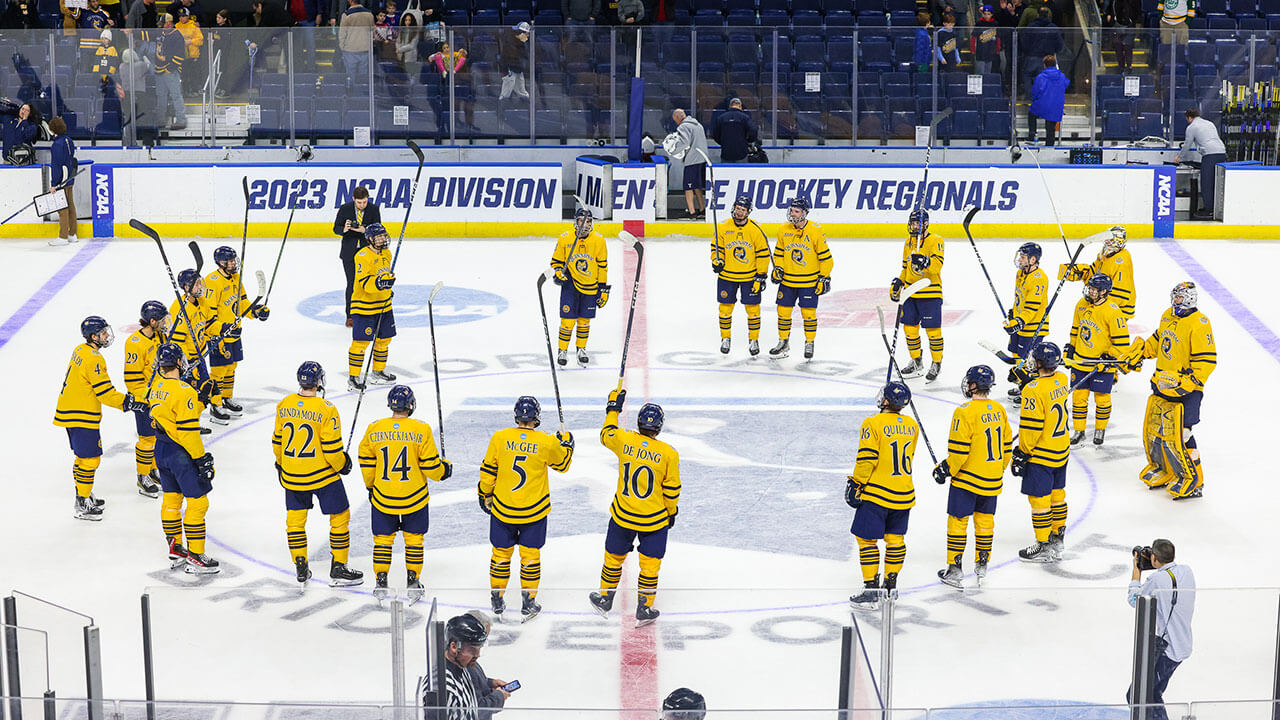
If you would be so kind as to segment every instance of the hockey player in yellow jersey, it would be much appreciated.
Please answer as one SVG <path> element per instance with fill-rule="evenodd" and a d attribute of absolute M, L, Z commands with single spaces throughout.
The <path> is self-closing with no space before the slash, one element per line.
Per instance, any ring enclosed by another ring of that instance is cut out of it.
<path fill-rule="evenodd" d="M 994 372 L 988 365 L 969 367 L 961 383 L 961 392 L 969 402 L 953 411 L 948 442 L 948 456 L 933 469 L 933 477 L 939 485 L 951 477 L 947 508 L 946 568 L 937 572 L 943 584 L 963 589 L 962 559 L 967 541 L 969 515 L 974 517 L 975 560 L 974 574 L 980 586 L 986 575 L 993 541 L 995 511 L 1003 483 L 1003 475 L 1012 457 L 1012 435 L 1005 408 L 988 396 L 995 381 Z"/>
<path fill-rule="evenodd" d="M 589 210 L 580 207 L 575 216 L 574 228 L 558 237 L 551 261 L 551 266 L 554 272 L 553 280 L 561 289 L 557 363 L 562 367 L 567 364 L 569 342 L 576 329 L 576 358 L 580 366 L 585 367 L 590 362 L 586 347 L 590 329 L 590 320 L 595 317 L 596 309 L 605 307 L 612 287 L 607 283 L 608 275 L 607 247 L 604 238 L 593 229 L 593 216 Z"/>
<path fill-rule="evenodd" d="M 340 418 L 336 407 L 323 397 L 325 386 L 325 372 L 317 361 L 304 361 L 295 372 L 300 391 L 284 398 L 276 405 L 272 443 L 276 471 L 285 495 L 287 540 L 300 589 L 304 590 L 312 575 L 308 562 L 306 520 L 314 500 L 319 502 L 321 512 L 329 518 L 330 574 L 330 587 L 362 585 L 363 573 L 347 568 L 350 543 L 350 504 L 341 476 L 347 475 L 352 469 L 351 457 L 343 450 Z"/>
<path fill-rule="evenodd" d="M 765 233 L 755 221 L 748 218 L 753 206 L 749 195 L 740 195 L 734 202 L 732 216 L 717 227 L 711 250 L 712 269 L 717 275 L 717 294 L 721 342 L 720 351 L 728 355 L 731 345 L 731 330 L 733 307 L 740 298 L 747 316 L 749 354 L 756 357 L 759 353 L 760 307 L 761 297 L 770 268 L 770 250 Z"/>
<path fill-rule="evenodd" d="M 789 203 L 788 222 L 780 226 L 773 254 L 772 281 L 779 286 L 776 299 L 777 305 L 779 342 L 769 353 L 771 358 L 780 359 L 788 356 L 793 307 L 799 303 L 803 320 L 805 337 L 804 358 L 813 358 L 817 326 L 818 297 L 830 291 L 830 279 L 833 262 L 822 227 L 806 219 L 811 205 L 806 197 L 796 197 Z"/>
<path fill-rule="evenodd" d="M 1204 479 L 1199 452 L 1192 429 L 1199 421 L 1204 385 L 1216 367 L 1217 356 L 1212 327 L 1207 317 L 1197 309 L 1198 293 L 1195 283 L 1183 281 L 1174 287 L 1170 296 L 1171 307 L 1162 315 L 1158 328 L 1144 342 L 1140 339 L 1132 345 L 1126 359 L 1134 370 L 1139 369 L 1144 358 L 1155 358 L 1156 368 L 1151 379 L 1152 393 L 1147 403 L 1143 427 L 1143 443 L 1148 461 L 1139 476 L 1150 489 L 1166 487 L 1174 500 L 1201 497 Z"/>
<path fill-rule="evenodd" d="M 886 384 L 877 394 L 876 404 L 880 412 L 862 421 L 854 473 L 848 477 L 845 494 L 846 503 L 856 509 L 851 531 L 857 540 L 864 591 L 850 598 L 851 607 L 858 610 L 876 609 L 885 595 L 896 597 L 898 575 L 905 561 L 906 549 L 905 541 L 910 509 L 915 503 L 912 467 L 919 427 L 912 418 L 902 415 L 901 410 L 910 403 L 911 393 L 905 383 L 894 381 Z M 883 584 L 881 584 L 879 543 L 882 539 L 885 543 Z"/>
<path fill-rule="evenodd" d="M 1104 245 L 1094 262 L 1088 266 L 1064 264 L 1060 265 L 1058 279 L 1065 278 L 1072 281 L 1086 281 L 1095 274 L 1106 274 L 1112 282 L 1110 300 L 1118 305 L 1126 319 L 1132 319 L 1135 311 L 1136 295 L 1133 259 L 1126 248 L 1127 236 L 1125 228 L 1117 225 L 1110 228 L 1108 237 L 1104 241 Z"/>
<path fill-rule="evenodd" d="M 1042 342 L 1032 349 L 1030 358 L 1037 376 L 1022 389 L 1018 444 L 1012 451 L 1011 473 L 1022 478 L 1021 493 L 1028 496 L 1031 507 L 1035 543 L 1019 551 L 1022 561 L 1047 563 L 1060 561 L 1063 550 L 1067 509 L 1065 486 L 1069 450 L 1068 417 L 1069 383 L 1066 375 L 1056 370 L 1062 359 L 1060 349 L 1053 342 Z"/>
<path fill-rule="evenodd" d="M 524 623 L 537 616 L 541 609 L 536 599 L 541 576 L 540 553 L 545 544 L 550 506 L 548 468 L 562 473 L 567 471 L 572 460 L 574 445 L 572 434 L 566 431 L 555 436 L 536 430 L 540 423 L 540 405 L 535 397 L 521 396 L 514 405 L 515 427 L 497 431 L 491 438 L 480 468 L 480 478 L 477 488 L 480 508 L 491 517 L 489 533 L 492 551 L 489 568 L 492 612 L 500 618 L 505 609 L 504 593 L 510 577 L 510 562 L 516 546 L 520 548 L 520 570 L 522 594 L 521 618 Z"/>
<path fill-rule="evenodd" d="M 127 412 L 145 412 L 146 405 L 129 394 L 122 394 L 112 386 L 100 349 L 111 346 L 114 340 L 114 333 L 109 324 L 100 316 L 89 316 L 81 324 L 81 334 L 84 340 L 72 352 L 56 406 L 53 424 L 66 429 L 70 446 L 74 456 L 73 467 L 76 495 L 74 508 L 76 519 L 102 520 L 104 501 L 97 500 L 92 494 L 95 473 L 101 461 L 102 449 L 100 432 L 101 410 L 103 405 Z"/>
<path fill-rule="evenodd" d="M 214 250 L 213 257 L 217 268 L 205 277 L 205 301 L 217 316 L 211 328 L 227 338 L 222 342 L 210 344 L 209 361 L 212 378 L 218 385 L 222 400 L 222 409 L 233 417 L 241 416 L 244 408 L 232 399 L 237 363 L 243 360 L 243 349 L 241 337 L 241 317 L 246 316 L 266 321 L 270 310 L 265 306 L 251 305 L 244 289 L 239 259 L 234 249 L 228 246 L 221 246 Z"/>
<path fill-rule="evenodd" d="M 155 356 L 158 347 L 167 341 L 170 324 L 170 317 L 164 305 L 158 301 L 152 300 L 144 303 L 140 310 L 139 329 L 130 335 L 125 345 L 124 381 L 127 390 L 134 398 L 145 399 L 148 395 L 156 373 Z M 148 413 L 140 412 L 134 414 L 138 439 L 135 445 L 135 464 L 138 492 L 143 495 L 154 498 L 159 497 L 161 490 L 154 459 L 155 435 Z"/>
<path fill-rule="evenodd" d="M 204 448 L 199 425 L 200 414 L 209 400 L 181 378 L 187 362 L 187 352 L 175 343 L 165 343 L 156 350 L 158 374 L 148 399 L 152 421 L 157 432 L 156 461 L 163 492 L 161 520 L 168 547 L 168 557 L 173 568 L 182 567 L 189 574 L 214 574 L 220 571 L 220 563 L 205 553 L 206 531 L 205 518 L 209 508 L 208 496 L 215 473 L 213 458 Z"/>
<path fill-rule="evenodd" d="M 368 382 L 376 384 L 390 384 L 395 382 L 397 376 L 386 371 L 390 342 L 397 333 L 392 305 L 393 288 L 396 278 L 392 268 L 393 256 L 389 249 L 390 239 L 386 228 L 380 223 L 371 223 L 365 226 L 365 235 L 369 243 L 355 254 L 355 277 L 351 301 L 352 332 L 353 340 L 348 356 L 348 390 L 365 390 L 366 379 L 362 377 L 365 352 L 372 341 L 373 347 Z"/>
<path fill-rule="evenodd" d="M 1009 335 L 1008 350 L 1015 358 L 1026 359 L 1030 351 L 1049 330 L 1047 318 L 1048 280 L 1040 265 L 1043 250 L 1038 243 L 1028 242 L 1021 245 L 1015 256 L 1015 266 L 1018 270 L 1015 281 L 1015 299 L 1013 307 L 1009 309 L 1004 328 Z M 1020 374 L 1021 366 L 1015 365 L 1007 379 L 1016 385 L 1008 390 L 1009 397 L 1016 400 L 1020 395 L 1021 390 L 1019 386 L 1029 380 L 1028 376 Z"/>
<path fill-rule="evenodd" d="M 1113 363 L 1128 351 L 1130 340 L 1126 317 L 1121 308 L 1109 298 L 1112 288 L 1110 276 L 1100 272 L 1093 272 L 1085 281 L 1082 299 L 1076 305 L 1069 343 L 1064 346 L 1065 363 L 1071 370 L 1073 431 L 1069 442 L 1073 447 L 1082 443 L 1085 436 L 1089 396 L 1093 393 L 1095 405 L 1095 427 L 1093 441 L 1095 445 L 1103 445 L 1112 407 L 1111 392 L 1116 378 L 1117 366 Z"/>
<path fill-rule="evenodd" d="M 188 371 L 192 374 L 193 386 L 199 391 L 207 394 L 210 400 L 208 406 L 211 421 L 218 424 L 228 425 L 233 417 L 221 407 L 223 398 L 221 390 L 213 380 L 204 356 L 210 351 L 210 345 L 225 344 L 227 338 L 221 338 L 218 332 L 216 311 L 205 298 L 203 280 L 194 269 L 187 269 L 180 272 L 176 278 L 184 295 L 172 303 L 169 311 L 173 328 L 168 339 L 186 350 Z"/>
<path fill-rule="evenodd" d="M 928 279 L 930 284 L 901 303 L 899 310 L 901 323 L 911 360 L 909 364 L 901 368 L 902 378 L 912 378 L 925 374 L 919 330 L 923 327 L 929 339 L 931 363 L 926 375 L 926 382 L 935 382 L 940 372 L 943 353 L 941 326 L 943 299 L 941 275 L 945 252 L 943 238 L 929 232 L 929 217 L 927 211 L 918 208 L 910 213 L 908 224 L 909 236 L 904 243 L 900 274 L 891 281 L 890 298 L 896 304 L 903 289 L 922 279 Z"/>
<path fill-rule="evenodd" d="M 370 424 L 359 446 L 358 459 L 371 502 L 371 525 L 374 538 L 373 562 L 375 573 L 374 597 L 381 602 L 389 593 L 387 576 L 390 568 L 396 532 L 404 533 L 408 596 L 412 604 L 421 599 L 425 592 L 419 578 L 423 562 L 423 541 L 428 529 L 429 481 L 443 481 L 451 476 L 452 465 L 439 456 L 430 425 L 410 417 L 416 409 L 416 400 L 410 387 L 398 384 L 389 391 L 387 401 L 392 416 Z"/>
<path fill-rule="evenodd" d="M 638 627 L 653 623 L 660 614 L 655 605 L 659 571 L 666 552 L 669 530 L 674 526 L 678 512 L 681 487 L 678 453 L 672 446 L 657 438 L 664 422 L 664 412 L 658 404 L 646 403 L 637 414 L 637 432 L 619 427 L 619 415 L 625 403 L 626 391 L 619 389 L 609 393 L 605 419 L 600 438 L 603 445 L 618 457 L 619 469 L 617 490 L 611 505 L 599 591 L 590 593 L 589 600 L 594 610 L 604 618 L 611 611 L 625 558 L 638 543 L 640 572 L 638 582 L 638 601 L 635 615 Z"/>

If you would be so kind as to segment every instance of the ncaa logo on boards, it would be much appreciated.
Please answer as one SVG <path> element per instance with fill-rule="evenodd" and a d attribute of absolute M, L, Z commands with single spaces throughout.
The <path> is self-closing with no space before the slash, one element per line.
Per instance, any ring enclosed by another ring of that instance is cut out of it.
<path fill-rule="evenodd" d="M 476 289 L 451 286 L 446 286 L 438 294 L 434 303 L 434 315 L 437 326 L 479 321 L 499 315 L 508 308 L 509 302 L 500 295 Z M 429 323 L 427 302 L 433 285 L 398 285 L 392 303 L 397 327 L 427 327 Z M 307 317 L 330 324 L 345 325 L 344 291 L 340 289 L 308 297 L 298 304 L 298 312 Z M 366 334 L 372 335 L 372 329 L 367 329 Z"/>

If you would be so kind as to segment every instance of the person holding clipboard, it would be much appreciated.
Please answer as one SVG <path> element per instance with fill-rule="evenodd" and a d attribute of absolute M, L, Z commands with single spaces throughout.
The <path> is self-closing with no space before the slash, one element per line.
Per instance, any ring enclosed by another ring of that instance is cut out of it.
<path fill-rule="evenodd" d="M 58 202 L 62 207 L 57 211 L 59 216 L 59 237 L 49 242 L 50 246 L 63 246 L 77 241 L 77 215 L 73 197 L 74 183 L 78 164 L 75 157 L 76 147 L 67 130 L 66 122 L 58 115 L 48 121 L 48 126 L 54 137 L 51 149 L 51 193 L 62 192 L 65 197 L 65 204 Z"/>

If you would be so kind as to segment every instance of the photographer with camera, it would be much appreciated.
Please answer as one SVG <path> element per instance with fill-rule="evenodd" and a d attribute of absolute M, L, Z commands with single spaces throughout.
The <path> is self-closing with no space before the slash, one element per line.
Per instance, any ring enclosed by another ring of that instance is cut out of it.
<path fill-rule="evenodd" d="M 1196 585 L 1193 572 L 1189 567 L 1175 563 L 1175 547 L 1168 539 L 1155 539 L 1150 546 L 1133 548 L 1133 570 L 1128 589 L 1128 602 L 1131 607 L 1136 606 L 1138 596 L 1147 596 L 1156 598 L 1156 636 L 1155 648 L 1159 654 L 1155 662 L 1153 703 L 1163 703 L 1163 694 L 1173 673 L 1181 663 L 1190 656 L 1192 649 L 1192 634 L 1191 623 L 1194 610 Z M 1147 717 L 1151 720 L 1167 720 L 1168 716 L 1162 704 L 1149 709 Z M 1132 686 L 1126 694 L 1127 701 L 1134 702 Z M 1144 583 L 1141 579 L 1142 571 L 1152 571 Z"/>

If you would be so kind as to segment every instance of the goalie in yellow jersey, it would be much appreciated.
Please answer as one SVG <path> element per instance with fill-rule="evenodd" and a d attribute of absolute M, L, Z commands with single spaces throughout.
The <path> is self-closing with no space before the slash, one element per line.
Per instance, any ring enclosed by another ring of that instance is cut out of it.
<path fill-rule="evenodd" d="M 1152 394 L 1148 399 L 1143 427 L 1143 443 L 1148 462 L 1139 475 L 1150 490 L 1165 487 L 1174 500 L 1201 497 L 1204 481 L 1199 452 L 1192 429 L 1199 421 L 1204 386 L 1217 364 L 1216 345 L 1210 320 L 1197 309 L 1198 293 L 1194 282 L 1182 282 L 1174 287 L 1170 296 L 1171 307 L 1162 315 L 1158 329 L 1147 340 L 1133 343 L 1126 358 L 1133 370 L 1139 369 L 1144 358 L 1156 358 L 1156 369 L 1151 379 Z"/>
<path fill-rule="evenodd" d="M 510 577 L 510 562 L 516 546 L 520 547 L 520 570 L 522 594 L 521 618 L 524 623 L 539 615 L 541 607 L 536 600 L 541 575 L 540 552 L 545 543 L 550 505 L 548 468 L 563 473 L 569 469 L 574 449 L 574 438 L 567 431 L 554 436 L 535 430 L 540 424 L 540 404 L 533 396 L 520 396 L 514 406 L 515 427 L 497 431 L 491 438 L 480 469 L 481 475 L 477 488 L 480 508 L 491 516 L 489 534 L 493 550 L 489 567 L 492 611 L 499 618 L 505 610 L 504 592 Z"/>
<path fill-rule="evenodd" d="M 734 203 L 731 217 L 716 228 L 711 250 L 712 269 L 717 275 L 717 299 L 719 304 L 720 352 L 728 355 L 731 345 L 730 333 L 734 305 L 740 298 L 747 316 L 749 353 L 752 357 L 759 355 L 760 307 L 761 297 L 770 267 L 770 250 L 767 238 L 758 224 L 748 218 L 753 204 L 749 195 L 739 195 Z"/>
<path fill-rule="evenodd" d="M 557 363 L 562 367 L 566 365 L 569 342 L 576 329 L 576 359 L 581 367 L 586 367 L 590 360 L 586 350 L 591 321 L 595 316 L 597 308 L 604 308 L 609 298 L 611 287 L 606 281 L 608 276 L 607 248 L 604 238 L 594 230 L 592 213 L 583 207 L 576 212 L 573 230 L 563 233 L 557 240 L 551 261 L 555 284 L 561 287 Z"/>
<path fill-rule="evenodd" d="M 873 610 L 879 607 L 882 597 L 897 597 L 897 579 L 906 555 L 905 535 L 907 531 L 910 509 L 915 504 L 912 465 L 919 429 L 914 419 L 900 413 L 910 403 L 911 393 L 905 383 L 894 381 L 886 384 L 877 395 L 876 404 L 880 412 L 863 420 L 854 473 L 848 477 L 845 495 L 846 504 L 856 509 L 851 531 L 857 541 L 864 588 L 863 592 L 849 598 L 854 610 Z M 882 538 L 885 544 L 883 585 L 881 583 L 879 542 Z"/>
<path fill-rule="evenodd" d="M 626 556 L 638 542 L 640 571 L 638 582 L 639 597 L 635 614 L 637 627 L 652 624 L 661 613 L 654 607 L 660 566 L 665 555 L 669 530 L 675 525 L 681 488 L 678 453 L 673 447 L 657 438 L 664 424 L 664 412 L 658 404 L 646 403 L 637 414 L 637 433 L 619 427 L 619 416 L 625 402 L 626 390 L 613 390 L 608 397 L 605 421 L 600 435 L 601 443 L 619 458 L 618 486 L 610 510 L 611 517 L 605 539 L 605 554 L 601 574 L 600 590 L 589 594 L 590 604 L 598 614 L 607 618 L 612 606 Z"/>
<path fill-rule="evenodd" d="M 1136 295 L 1133 259 L 1126 248 L 1127 240 L 1126 228 L 1118 225 L 1109 229 L 1110 235 L 1104 240 L 1104 244 L 1093 263 L 1089 265 L 1074 264 L 1060 264 L 1058 279 L 1079 280 L 1086 281 L 1094 275 L 1100 273 L 1108 276 L 1112 284 L 1110 300 L 1116 303 L 1126 319 L 1132 319 L 1135 311 Z"/>
<path fill-rule="evenodd" d="M 804 357 L 807 361 L 813 357 L 818 322 L 817 317 L 818 297 L 830 291 L 833 262 L 822 227 L 806 219 L 811 207 L 806 197 L 796 197 L 789 203 L 788 222 L 780 226 L 773 253 L 773 269 L 771 278 L 779 287 L 776 299 L 779 343 L 769 351 L 770 358 L 779 359 L 789 357 L 789 340 L 794 306 L 798 303 L 803 317 L 805 338 Z"/>

